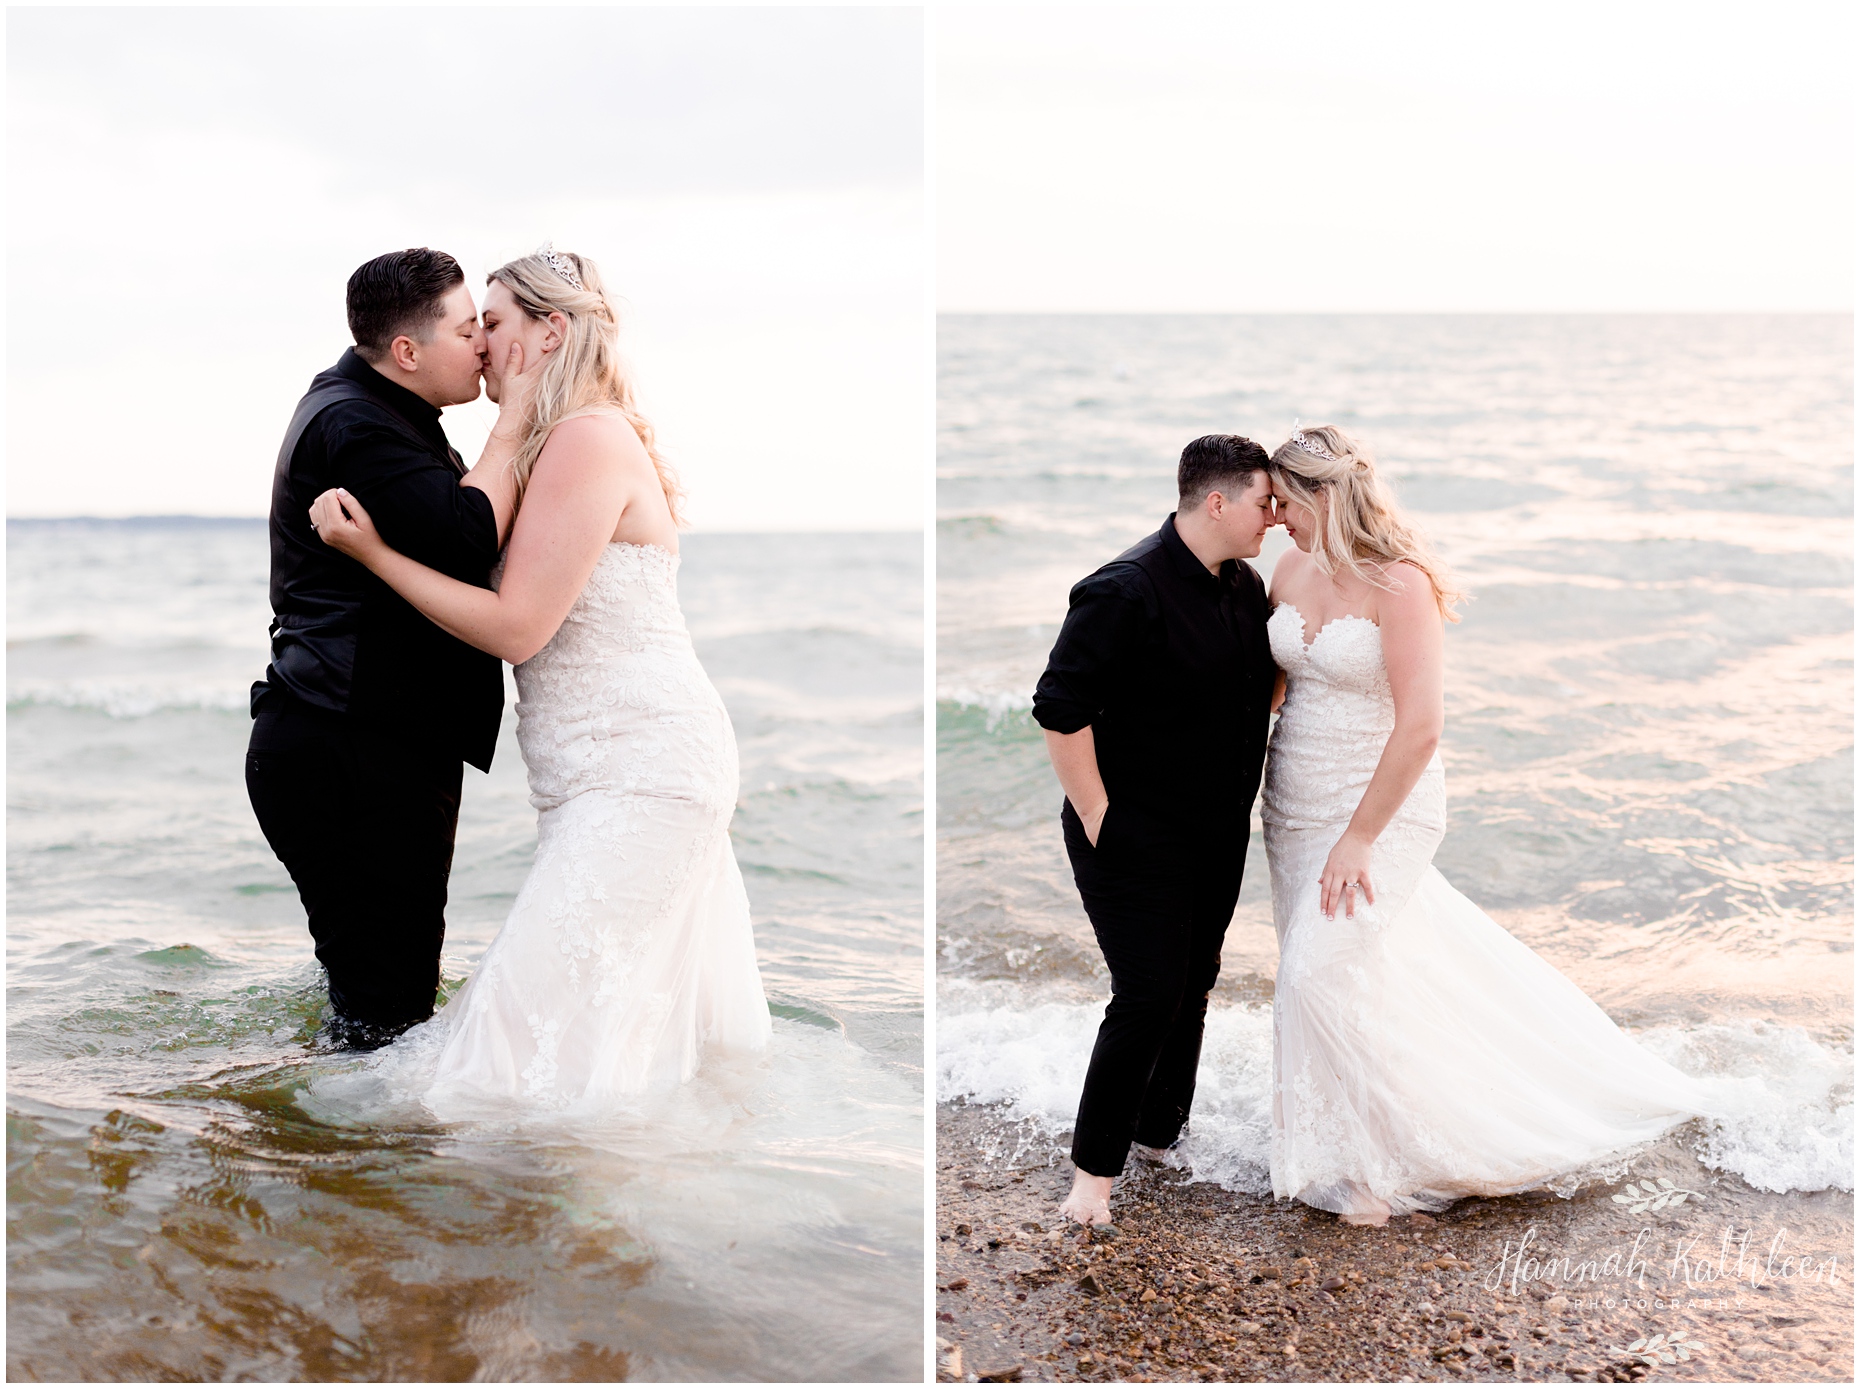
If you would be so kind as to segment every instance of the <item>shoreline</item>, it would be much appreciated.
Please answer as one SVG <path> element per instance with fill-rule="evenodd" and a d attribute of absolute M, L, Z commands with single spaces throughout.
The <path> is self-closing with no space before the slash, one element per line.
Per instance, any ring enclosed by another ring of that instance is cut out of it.
<path fill-rule="evenodd" d="M 1635 1161 L 1630 1177 L 1684 1186 L 1699 1198 L 1658 1212 L 1632 1213 L 1612 1187 L 1586 1187 L 1567 1201 L 1547 1192 L 1463 1201 L 1434 1217 L 1396 1218 L 1383 1227 L 1357 1227 L 1298 1203 L 1234 1192 L 1134 1158 L 1112 1194 L 1113 1229 L 1083 1237 L 1054 1218 L 1072 1173 L 1060 1142 L 990 1107 L 945 1103 L 937 1105 L 937 1379 L 942 1382 L 1346 1381 L 1689 1382 L 1853 1382 L 1853 1194 L 1842 1191 L 1769 1195 L 1703 1166 L 1679 1145 L 1664 1143 Z M 1656 1334 L 1698 1346 L 1652 1366 L 1627 1351 Z M 1810 1257 L 1810 1273 L 1782 1267 L 1772 1246 Z M 1574 1276 L 1545 1277 L 1539 1258 Z"/>

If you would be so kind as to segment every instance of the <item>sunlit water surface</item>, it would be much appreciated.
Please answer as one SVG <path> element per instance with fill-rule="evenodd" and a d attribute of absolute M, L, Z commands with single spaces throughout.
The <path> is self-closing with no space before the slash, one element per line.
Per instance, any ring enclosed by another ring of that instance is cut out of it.
<path fill-rule="evenodd" d="M 766 1057 L 708 1064 L 693 1084 L 590 1127 L 446 1125 L 339 1100 L 355 1062 L 312 1045 L 323 999 L 299 902 L 256 827 L 242 787 L 246 687 L 265 665 L 267 548 L 262 522 L 14 523 L 8 525 L 8 1355 L 11 1377 L 42 1379 L 917 1379 L 922 1369 L 921 544 L 914 536 L 687 536 L 680 594 L 702 659 L 730 706 L 742 751 L 743 789 L 732 833 L 747 882 L 776 1031 Z M 508 708 L 492 773 L 466 772 L 443 973 L 456 988 L 500 924 L 529 865 L 535 828 Z"/>

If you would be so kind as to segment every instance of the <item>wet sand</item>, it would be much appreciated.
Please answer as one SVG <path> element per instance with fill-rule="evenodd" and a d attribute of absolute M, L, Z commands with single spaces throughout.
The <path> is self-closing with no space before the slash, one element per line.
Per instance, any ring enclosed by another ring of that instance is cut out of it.
<path fill-rule="evenodd" d="M 1083 1238 L 1054 1215 L 1072 1177 L 1061 1142 L 985 1107 L 941 1105 L 937 1119 L 937 1360 L 939 1381 L 1192 1381 L 1853 1382 L 1853 1196 L 1843 1191 L 1772 1196 L 1702 1166 L 1674 1141 L 1643 1154 L 1623 1178 L 1696 1193 L 1662 1210 L 1634 1213 L 1617 1184 L 1586 1188 L 1567 1201 L 1547 1192 L 1459 1203 L 1436 1217 L 1399 1218 L 1380 1228 L 1354 1227 L 1297 1203 L 1234 1193 L 1134 1159 L 1113 1195 L 1114 1228 Z"/>

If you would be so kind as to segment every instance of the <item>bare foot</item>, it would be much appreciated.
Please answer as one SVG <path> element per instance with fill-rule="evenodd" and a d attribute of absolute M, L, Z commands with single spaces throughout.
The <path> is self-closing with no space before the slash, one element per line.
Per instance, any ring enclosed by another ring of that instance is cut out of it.
<path fill-rule="evenodd" d="M 1386 1225 L 1391 1216 L 1391 1209 L 1386 1201 L 1373 1197 L 1366 1198 L 1379 1210 L 1373 1208 L 1366 1211 L 1350 1212 L 1339 1215 L 1342 1222 L 1353 1225 L 1378 1227 Z"/>
<path fill-rule="evenodd" d="M 1076 1169 L 1072 1191 L 1059 1208 L 1059 1214 L 1064 1218 L 1085 1226 L 1105 1225 L 1111 1223 L 1109 1198 L 1114 1178 L 1095 1176 Z"/>

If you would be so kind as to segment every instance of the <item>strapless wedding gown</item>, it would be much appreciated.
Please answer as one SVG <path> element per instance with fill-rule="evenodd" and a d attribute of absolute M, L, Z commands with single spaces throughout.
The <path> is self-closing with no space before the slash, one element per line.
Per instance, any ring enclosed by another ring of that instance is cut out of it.
<path fill-rule="evenodd" d="M 1270 741 L 1261 807 L 1280 955 L 1274 1002 L 1274 1105 L 1270 1165 L 1274 1194 L 1345 1215 L 1439 1210 L 1462 1196 L 1506 1194 L 1536 1188 L 1646 1140 L 1712 1108 L 1710 1084 L 1690 1078 L 1631 1040 L 1571 982 L 1451 887 L 1431 863 L 1445 828 L 1445 777 L 1437 754 L 1373 849 L 1370 879 L 1377 901 L 1327 920 L 1319 909 L 1321 870 L 1372 777 L 1395 719 L 1378 625 L 1353 615 L 1335 619 L 1306 642 L 1305 619 L 1291 604 L 1280 604 L 1268 622 L 1270 649 L 1287 678 L 1286 696 Z"/>
<path fill-rule="evenodd" d="M 728 833 L 738 789 L 737 747 L 723 702 L 699 664 L 676 599 L 677 556 L 657 545 L 609 544 L 558 632 L 533 658 L 516 667 L 518 735 L 539 820 L 536 858 L 510 913 L 466 984 L 435 1017 L 394 1044 L 432 1067 L 420 1100 L 441 1119 L 528 1107 L 557 1111 L 593 1110 L 691 1078 L 703 1047 L 754 1051 L 767 1043 L 772 1025 L 756 963 L 748 901 Z"/>

